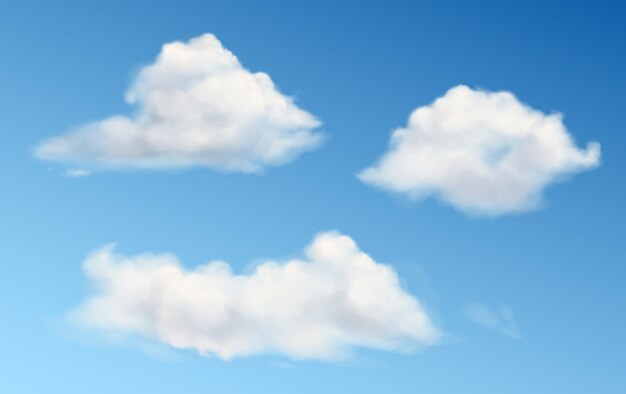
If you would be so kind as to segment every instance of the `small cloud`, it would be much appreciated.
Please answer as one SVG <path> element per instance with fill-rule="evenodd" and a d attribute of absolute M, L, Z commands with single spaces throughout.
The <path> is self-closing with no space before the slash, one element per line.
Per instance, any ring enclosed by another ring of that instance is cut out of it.
<path fill-rule="evenodd" d="M 305 152 L 316 148 L 322 143 L 323 135 L 315 130 L 322 124 L 317 118 L 296 106 L 292 98 L 284 95 L 277 89 L 269 75 L 263 72 L 250 72 L 242 66 L 236 56 L 226 49 L 214 35 L 206 34 L 186 42 L 166 43 L 154 63 L 141 69 L 126 95 L 127 102 L 138 107 L 132 116 L 116 115 L 74 128 L 63 134 L 44 141 L 34 148 L 36 157 L 46 160 L 79 163 L 96 168 L 126 168 L 167 169 L 200 166 L 228 172 L 258 172 L 269 166 L 278 166 L 292 161 Z"/>
<path fill-rule="evenodd" d="M 292 260 L 282 264 L 272 261 L 261 262 L 252 273 L 245 275 L 234 274 L 227 262 L 215 261 L 187 271 L 174 255 L 145 254 L 128 257 L 114 253 L 112 244 L 95 252 L 84 261 L 84 271 L 94 291 L 71 315 L 72 319 L 84 327 L 131 334 L 160 342 L 178 349 L 191 349 L 203 355 L 229 359 L 260 354 L 276 354 L 296 360 L 340 360 L 350 355 L 353 348 L 365 348 L 399 352 L 406 352 L 437 343 L 441 335 L 418 299 L 402 288 L 400 280 L 392 267 L 377 262 L 360 250 L 350 237 L 334 232 L 319 234 L 306 249 L 305 258 Z"/>
<path fill-rule="evenodd" d="M 411 115 L 407 126 L 396 130 L 392 135 L 388 149 L 379 162 L 357 174 L 359 179 L 367 184 L 417 200 L 434 196 L 469 215 L 496 216 L 535 210 L 541 205 L 544 189 L 551 184 L 570 175 L 597 167 L 600 163 L 600 144 L 590 141 L 585 149 L 578 149 L 563 123 L 561 114 L 545 114 L 522 103 L 512 93 L 475 90 L 462 85 L 451 89 L 434 103 L 417 108 Z"/>
<path fill-rule="evenodd" d="M 64 177 L 72 177 L 70 178 L 84 177 L 88 176 L 92 174 L 91 171 L 90 171 L 83 169 L 75 168 L 71 168 L 73 169 L 68 169 L 66 170 L 62 173 Z"/>
<path fill-rule="evenodd" d="M 475 303 L 468 306 L 465 311 L 467 317 L 474 323 L 487 329 L 515 339 L 521 339 L 522 337 L 517 326 L 514 314 L 511 308 L 505 305 L 495 309 L 481 303 Z"/>
<path fill-rule="evenodd" d="M 277 368 L 284 369 L 292 370 L 293 369 L 297 369 L 298 367 L 297 365 L 289 362 L 281 361 L 270 361 L 269 364 Z"/>

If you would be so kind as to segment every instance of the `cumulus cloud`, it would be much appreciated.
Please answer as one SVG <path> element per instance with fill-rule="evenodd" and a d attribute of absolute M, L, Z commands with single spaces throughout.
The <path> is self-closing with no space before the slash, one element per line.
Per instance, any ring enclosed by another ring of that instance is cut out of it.
<path fill-rule="evenodd" d="M 547 115 L 522 103 L 511 93 L 474 90 L 462 85 L 453 88 L 430 105 L 419 107 L 411 114 L 407 127 L 396 130 L 392 135 L 389 149 L 377 164 L 362 171 L 358 176 L 364 183 L 416 199 L 435 196 L 466 213 L 493 216 L 536 209 L 542 201 L 543 190 L 551 183 L 568 175 L 598 166 L 600 159 L 600 144 L 591 141 L 584 150 L 577 148 L 562 121 L 562 115 L 557 113 Z"/>
<path fill-rule="evenodd" d="M 502 306 L 497 309 L 494 309 L 482 303 L 475 303 L 470 305 L 466 309 L 466 314 L 469 319 L 476 324 L 492 331 L 514 338 L 518 339 L 522 337 L 518 329 L 514 314 L 512 310 L 509 306 Z"/>
<path fill-rule="evenodd" d="M 43 159 L 91 164 L 98 167 L 171 168 L 193 166 L 203 166 L 224 171 L 241 172 L 257 172 L 268 166 L 275 166 L 289 162 L 304 152 L 316 148 L 321 142 L 323 134 L 313 131 L 321 124 L 313 115 L 297 107 L 293 100 L 278 91 L 267 73 L 259 72 L 253 73 L 245 69 L 231 52 L 224 48 L 218 39 L 209 33 L 188 41 L 165 44 L 155 62 L 141 69 L 126 96 L 127 102 L 138 107 L 133 116 L 117 115 L 85 125 L 43 142 L 35 148 L 36 156 Z"/>
<path fill-rule="evenodd" d="M 416 347 L 435 344 L 440 335 L 419 300 L 402 288 L 397 275 L 391 267 L 378 263 L 361 251 L 350 237 L 332 231 L 318 235 L 308 247 L 303 260 L 292 260 L 282 264 L 272 261 L 263 262 L 249 275 L 235 275 L 226 262 L 217 261 L 189 270 L 183 268 L 175 256 L 147 254 L 130 257 L 114 254 L 111 244 L 90 255 L 84 263 L 84 271 L 93 287 L 93 293 L 71 315 L 84 327 L 125 332 L 150 338 L 181 349 L 192 349 L 204 355 L 215 355 L 223 359 L 259 354 L 280 354 L 295 359 L 335 360 L 348 356 L 352 348 L 361 347 L 391 351 L 410 351 Z"/>

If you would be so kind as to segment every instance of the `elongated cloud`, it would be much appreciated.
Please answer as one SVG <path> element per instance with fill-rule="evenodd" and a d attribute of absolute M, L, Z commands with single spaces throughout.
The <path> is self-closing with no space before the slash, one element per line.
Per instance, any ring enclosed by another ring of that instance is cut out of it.
<path fill-rule="evenodd" d="M 84 264 L 85 275 L 94 286 L 93 294 L 72 314 L 85 327 L 126 332 L 151 338 L 181 349 L 192 349 L 206 355 L 215 355 L 224 359 L 266 353 L 278 353 L 294 359 L 333 360 L 347 356 L 355 346 L 392 351 L 408 351 L 417 346 L 431 345 L 437 342 L 439 333 L 418 300 L 403 289 L 395 272 L 391 267 L 376 262 L 360 250 L 352 239 L 335 232 L 319 234 L 307 248 L 304 260 L 293 260 L 283 264 L 272 261 L 263 262 L 249 275 L 234 275 L 227 263 L 217 261 L 189 270 L 184 269 L 174 256 L 146 254 L 130 257 L 114 254 L 110 245 L 88 256 Z"/>
<path fill-rule="evenodd" d="M 63 172 L 63 176 L 73 178 L 78 178 L 85 177 L 91 175 L 91 172 L 83 169 L 77 168 L 70 168 Z"/>
<path fill-rule="evenodd" d="M 79 127 L 67 133 L 43 142 L 35 150 L 36 156 L 43 159 L 91 164 L 97 167 L 114 167 L 165 168 L 195 166 L 209 167 L 223 171 L 256 172 L 266 167 L 287 163 L 306 151 L 316 148 L 322 140 L 321 134 L 312 131 L 321 124 L 314 116 L 298 108 L 290 97 L 285 96 L 278 91 L 267 74 L 260 72 L 253 73 L 245 69 L 231 52 L 224 48 L 215 36 L 207 34 L 185 42 L 175 42 L 164 45 L 154 64 L 145 67 L 141 70 L 126 96 L 128 103 L 138 106 L 134 116 L 117 115 Z"/>
<path fill-rule="evenodd" d="M 475 303 L 470 305 L 466 309 L 466 315 L 472 322 L 487 329 L 512 338 L 518 339 L 522 337 L 519 331 L 513 311 L 509 306 L 502 306 L 496 309 L 490 307 L 481 303 Z"/>
<path fill-rule="evenodd" d="M 547 115 L 523 104 L 510 93 L 473 90 L 465 86 L 457 86 L 430 105 L 417 108 L 411 115 L 407 127 L 396 130 L 392 135 L 389 149 L 377 164 L 361 172 L 358 177 L 367 184 L 416 199 L 435 196 L 466 213 L 493 216 L 536 209 L 542 201 L 543 189 L 554 181 L 580 171 L 596 167 L 600 159 L 600 145 L 593 141 L 583 151 L 577 148 L 562 122 L 561 114 Z"/>

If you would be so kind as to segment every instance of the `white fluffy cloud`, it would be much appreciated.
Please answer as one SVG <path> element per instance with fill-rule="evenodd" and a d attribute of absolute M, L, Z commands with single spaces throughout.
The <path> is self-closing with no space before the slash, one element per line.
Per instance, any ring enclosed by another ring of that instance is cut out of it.
<path fill-rule="evenodd" d="M 364 182 L 380 188 L 405 195 L 413 199 L 420 199 L 433 195 L 467 213 L 493 216 L 536 209 L 541 202 L 543 189 L 557 179 L 599 165 L 600 145 L 593 141 L 583 151 L 577 148 L 562 122 L 562 117 L 559 113 L 547 115 L 523 104 L 511 93 L 474 90 L 462 85 L 451 89 L 432 104 L 417 108 L 411 115 L 407 127 L 396 130 L 392 135 L 389 149 L 377 164 L 361 172 L 358 176 Z"/>
<path fill-rule="evenodd" d="M 502 306 L 497 309 L 494 309 L 482 303 L 476 303 L 469 305 L 466 309 L 466 314 L 469 319 L 476 324 L 495 332 L 514 338 L 518 339 L 522 337 L 518 329 L 513 310 L 508 306 Z"/>
<path fill-rule="evenodd" d="M 234 275 L 227 263 L 217 261 L 189 270 L 184 269 L 174 256 L 146 254 L 130 257 L 114 254 L 110 245 L 88 256 L 83 268 L 95 290 L 72 316 L 86 327 L 127 332 L 151 338 L 181 349 L 193 349 L 204 355 L 216 355 L 222 359 L 265 353 L 278 353 L 294 359 L 331 360 L 347 356 L 355 346 L 393 351 L 407 351 L 419 345 L 424 346 L 436 343 L 440 335 L 419 301 L 401 287 L 396 273 L 391 267 L 376 262 L 360 250 L 351 238 L 335 232 L 319 234 L 307 248 L 304 260 L 293 260 L 283 264 L 272 261 L 263 262 L 249 275 Z"/>
<path fill-rule="evenodd" d="M 255 172 L 265 167 L 283 164 L 292 160 L 305 151 L 316 148 L 322 140 L 322 134 L 313 131 L 321 124 L 314 116 L 298 108 L 291 98 L 279 93 L 267 73 L 259 72 L 253 73 L 245 69 L 231 52 L 224 48 L 215 36 L 207 34 L 185 42 L 175 42 L 164 45 L 155 63 L 145 67 L 141 70 L 126 96 L 128 103 L 138 106 L 134 116 L 117 115 L 78 128 L 60 136 L 45 141 L 35 148 L 35 155 L 43 159 L 83 163 L 109 167 L 169 168 L 191 166 L 205 166 L 224 171 Z"/>

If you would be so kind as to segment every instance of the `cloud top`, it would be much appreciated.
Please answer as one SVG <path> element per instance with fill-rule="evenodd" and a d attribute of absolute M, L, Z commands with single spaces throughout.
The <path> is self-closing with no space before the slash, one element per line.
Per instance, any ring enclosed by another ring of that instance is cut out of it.
<path fill-rule="evenodd" d="M 598 166 L 600 159 L 600 145 L 595 142 L 588 143 L 586 150 L 577 148 L 563 123 L 561 114 L 545 114 L 522 103 L 512 93 L 475 90 L 462 85 L 453 88 L 432 104 L 417 108 L 411 115 L 407 126 L 396 130 L 392 135 L 389 148 L 377 164 L 362 171 L 357 176 L 367 184 L 416 199 L 435 196 L 465 213 L 492 216 L 529 211 L 537 208 L 541 204 L 543 190 L 554 181 L 569 175 Z"/>
<path fill-rule="evenodd" d="M 174 168 L 178 167 L 201 166 L 229 172 L 257 172 L 268 166 L 275 166 L 289 162 L 304 152 L 318 147 L 322 140 L 322 135 L 314 130 L 322 124 L 311 114 L 297 107 L 292 98 L 279 93 L 268 74 L 261 72 L 252 73 L 241 66 L 236 56 L 226 49 L 214 35 L 206 34 L 186 42 L 166 43 L 154 63 L 141 69 L 126 96 L 127 102 L 138 107 L 133 116 L 117 115 L 79 127 L 67 133 L 45 141 L 35 148 L 36 157 L 48 160 L 75 162 L 102 167 Z"/>
<path fill-rule="evenodd" d="M 215 355 L 223 359 L 266 353 L 278 353 L 294 359 L 336 360 L 348 356 L 352 348 L 361 347 L 393 351 L 409 351 L 417 346 L 426 346 L 436 343 L 440 335 L 419 301 L 403 289 L 394 270 L 389 266 L 378 263 L 361 251 L 350 237 L 334 232 L 327 232 L 317 236 L 307 248 L 304 260 L 293 260 L 283 264 L 272 261 L 261 263 L 250 275 L 235 275 L 227 263 L 216 261 L 190 270 L 184 269 L 175 256 L 146 254 L 130 257 L 114 254 L 112 245 L 105 247 L 90 255 L 84 263 L 84 271 L 94 291 L 73 314 L 73 318 L 86 327 L 127 332 L 151 338 L 180 349 L 192 349 L 206 355 Z"/>

